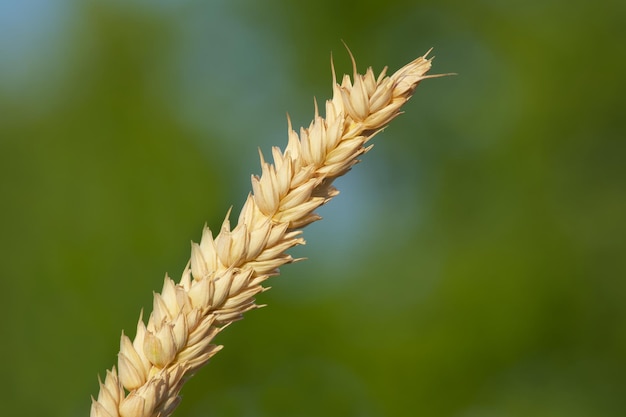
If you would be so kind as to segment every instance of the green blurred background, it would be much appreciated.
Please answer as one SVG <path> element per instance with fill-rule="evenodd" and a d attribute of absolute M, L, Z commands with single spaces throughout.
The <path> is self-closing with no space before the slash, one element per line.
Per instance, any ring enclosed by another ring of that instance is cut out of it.
<path fill-rule="evenodd" d="M 313 95 L 322 100 L 331 95 L 329 57 L 332 50 L 339 72 L 351 71 L 341 39 L 351 47 L 361 68 L 390 66 L 393 71 L 434 46 L 434 72 L 459 72 L 459 76 L 423 82 L 402 116 L 375 140 L 375 149 L 338 186 L 343 193 L 320 212 L 326 218 L 306 231 L 307 246 L 293 252 L 308 261 L 285 267 L 259 301 L 268 305 L 225 331 L 217 340 L 226 348 L 183 389 L 184 400 L 175 416 L 426 416 L 431 417 L 626 416 L 626 146 L 624 120 L 626 89 L 626 4 L 622 1 L 354 1 L 34 0 L 1 0 L 0 7 L 0 251 L 3 289 L 1 414 L 5 416 L 86 416 L 98 377 L 114 364 L 122 328 L 133 334 L 141 307 L 150 309 L 153 290 L 160 290 L 165 271 L 178 278 L 187 260 L 190 239 L 198 240 L 205 221 L 216 230 L 230 204 L 240 207 L 249 188 L 249 174 L 258 172 L 257 149 L 286 144 L 286 111 L 297 125 L 308 124 L 313 112 Z"/>

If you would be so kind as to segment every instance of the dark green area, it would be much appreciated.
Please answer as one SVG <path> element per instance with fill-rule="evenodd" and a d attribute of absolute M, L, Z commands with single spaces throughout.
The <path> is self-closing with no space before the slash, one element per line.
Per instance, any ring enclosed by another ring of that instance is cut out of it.
<path fill-rule="evenodd" d="M 623 416 L 626 409 L 626 137 L 624 117 L 626 90 L 626 8 L 622 2 L 493 1 L 468 2 L 278 1 L 104 1 L 58 2 L 60 28 L 47 34 L 21 5 L 21 30 L 0 32 L 15 53 L 0 52 L 0 255 L 2 275 L 2 416 L 86 416 L 100 375 L 115 363 L 121 329 L 133 334 L 140 309 L 151 309 L 152 291 L 159 291 L 166 270 L 177 280 L 187 260 L 190 239 L 198 240 L 204 222 L 216 230 L 231 203 L 237 211 L 248 191 L 248 175 L 258 172 L 257 149 L 286 144 L 286 110 L 298 126 L 313 116 L 312 96 L 324 101 L 330 93 L 329 54 L 332 50 L 339 72 L 351 71 L 341 40 L 348 43 L 362 69 L 389 65 L 391 72 L 434 46 L 434 72 L 458 72 L 459 76 L 423 82 L 402 116 L 375 140 L 375 149 L 338 186 L 343 193 L 321 211 L 325 219 L 305 233 L 308 244 L 294 253 L 310 259 L 284 268 L 259 301 L 269 307 L 253 312 L 218 337 L 225 349 L 185 386 L 178 416 L 549 417 Z M 13 19 L 9 4 L 3 22 Z M 38 34 L 28 48 L 20 44 Z"/>

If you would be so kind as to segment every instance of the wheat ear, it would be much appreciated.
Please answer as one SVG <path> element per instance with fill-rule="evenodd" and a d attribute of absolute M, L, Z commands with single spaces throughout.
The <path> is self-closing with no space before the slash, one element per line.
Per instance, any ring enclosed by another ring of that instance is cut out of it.
<path fill-rule="evenodd" d="M 252 176 L 252 190 L 241 210 L 237 224 L 232 230 L 228 213 L 218 235 L 214 237 L 208 227 L 204 228 L 200 243 L 192 243 L 190 260 L 178 285 L 166 275 L 162 292 L 154 294 L 153 310 L 146 325 L 140 316 L 134 341 L 122 333 L 117 365 L 107 372 L 104 382 L 100 381 L 100 389 L 97 400 L 92 398 L 91 417 L 163 417 L 171 415 L 180 400 L 179 394 L 182 384 L 222 348 L 212 343 L 216 334 L 248 311 L 257 307 L 254 296 L 263 291 L 262 283 L 269 277 L 278 275 L 280 266 L 296 261 L 285 251 L 302 243 L 301 229 L 320 218 L 314 211 L 339 193 L 331 184 L 338 177 L 346 173 L 371 146 L 366 143 L 400 113 L 400 108 L 410 97 L 421 80 L 437 76 L 425 75 L 432 65 L 426 53 L 390 76 L 386 76 L 386 67 L 377 78 L 369 67 L 364 75 L 358 74 L 352 54 L 353 80 L 345 74 L 339 86 L 332 64 L 333 86 L 333 99 L 326 102 L 325 118 L 321 117 L 315 102 L 315 116 L 308 128 L 301 128 L 298 136 L 288 121 L 288 144 L 283 152 L 277 147 L 272 148 L 273 164 L 266 162 L 261 153 L 261 176 Z"/>

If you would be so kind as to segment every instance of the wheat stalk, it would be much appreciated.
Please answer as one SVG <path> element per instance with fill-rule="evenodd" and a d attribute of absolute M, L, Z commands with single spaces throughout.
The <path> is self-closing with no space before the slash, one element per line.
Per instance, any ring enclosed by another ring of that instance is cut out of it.
<path fill-rule="evenodd" d="M 427 53 L 408 64 L 390 76 L 386 76 L 386 67 L 377 78 L 369 67 L 364 75 L 358 74 L 352 53 L 353 79 L 345 74 L 340 86 L 337 82 L 332 59 L 333 99 L 326 102 L 325 118 L 321 117 L 315 102 L 315 116 L 308 128 L 301 128 L 298 136 L 288 119 L 288 144 L 283 152 L 277 147 L 272 148 L 273 164 L 266 162 L 261 153 L 261 176 L 252 176 L 252 191 L 241 210 L 237 225 L 231 229 L 228 212 L 217 237 L 205 225 L 200 243 L 192 243 L 190 259 L 178 285 L 166 275 L 162 292 L 154 294 L 153 310 L 146 325 L 140 316 L 134 341 L 122 332 L 117 365 L 107 372 L 103 383 L 99 378 L 100 388 L 97 400 L 92 398 L 91 417 L 163 417 L 171 415 L 180 401 L 179 392 L 184 382 L 222 348 L 212 343 L 215 335 L 247 311 L 258 307 L 253 297 L 266 289 L 261 285 L 266 279 L 279 273 L 279 266 L 296 261 L 285 251 L 303 242 L 300 229 L 321 218 L 313 211 L 339 193 L 331 184 L 338 177 L 346 173 L 371 146 L 366 143 L 400 113 L 400 108 L 410 97 L 421 80 L 437 76 L 427 75 L 432 60 Z"/>

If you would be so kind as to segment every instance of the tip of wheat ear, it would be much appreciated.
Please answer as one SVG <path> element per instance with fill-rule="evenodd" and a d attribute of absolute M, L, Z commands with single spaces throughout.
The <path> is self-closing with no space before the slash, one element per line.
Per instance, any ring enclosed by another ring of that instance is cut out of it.
<path fill-rule="evenodd" d="M 140 316 L 134 341 L 122 333 L 117 365 L 107 372 L 104 381 L 99 380 L 100 388 L 97 400 L 92 398 L 91 417 L 165 417 L 171 414 L 180 401 L 179 392 L 184 382 L 222 348 L 212 343 L 214 336 L 246 312 L 257 307 L 253 297 L 264 290 L 262 283 L 279 272 L 279 267 L 295 261 L 286 250 L 304 243 L 301 233 L 302 228 L 320 218 L 314 211 L 339 193 L 332 185 L 334 179 L 346 173 L 370 147 L 365 144 L 399 114 L 401 106 L 408 100 L 421 80 L 439 75 L 426 75 L 432 64 L 428 53 L 406 65 L 389 77 L 385 68 L 377 77 L 369 67 L 364 75 L 358 74 L 354 57 L 350 54 L 353 65 L 353 77 L 344 75 L 339 85 L 332 64 L 333 98 L 325 102 L 325 117 L 320 116 L 316 102 L 314 118 L 310 125 L 296 133 L 288 119 L 288 142 L 284 150 L 274 146 L 271 151 L 273 163 L 267 162 L 261 152 L 261 176 L 252 175 L 252 190 L 241 210 L 235 227 L 231 229 L 230 209 L 216 237 L 205 225 L 200 243 L 192 243 L 190 260 L 177 284 L 166 275 L 161 293 L 154 293 L 153 309 L 146 324 Z"/>

